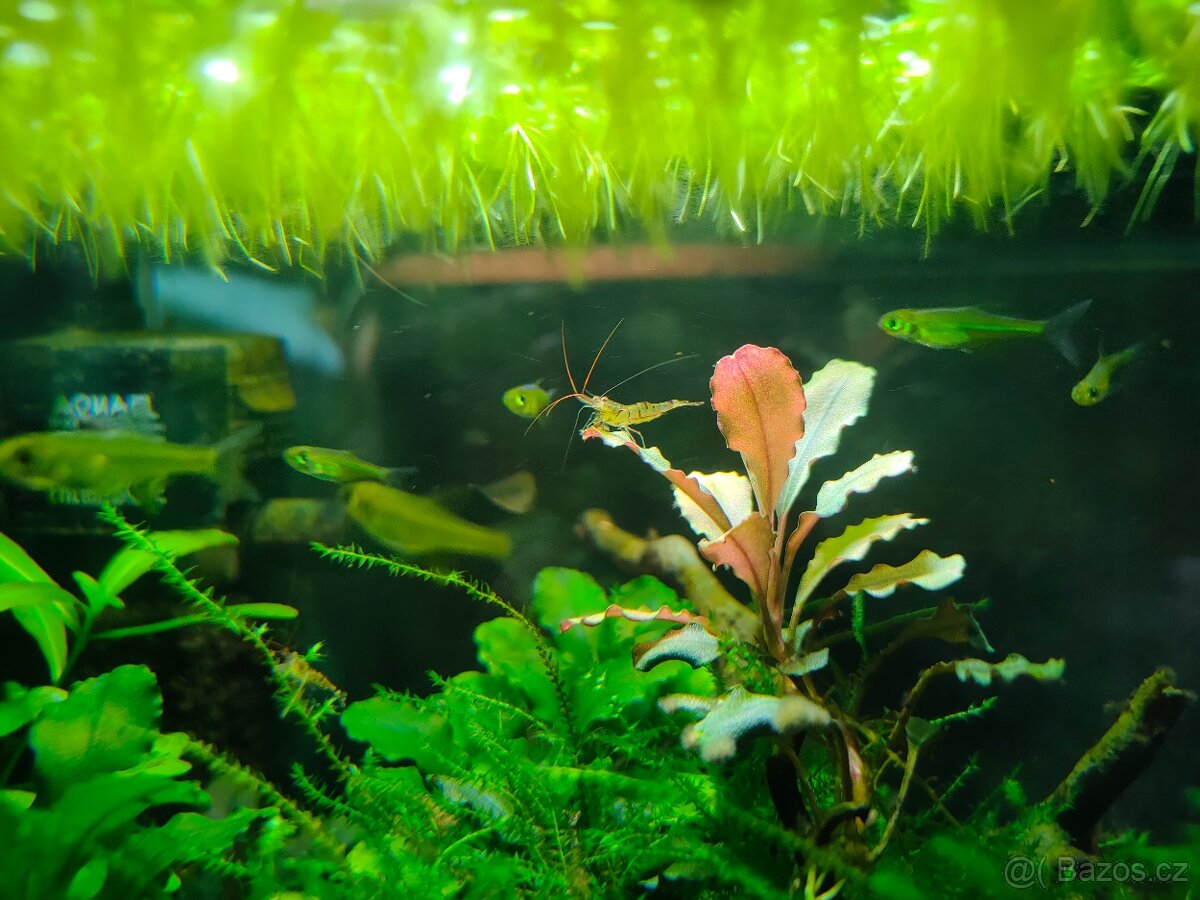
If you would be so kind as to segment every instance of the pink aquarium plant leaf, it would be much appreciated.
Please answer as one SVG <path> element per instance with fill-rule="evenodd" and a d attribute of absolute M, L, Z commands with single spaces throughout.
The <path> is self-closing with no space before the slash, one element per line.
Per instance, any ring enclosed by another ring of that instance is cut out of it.
<path fill-rule="evenodd" d="M 680 470 L 672 467 L 657 447 L 642 448 L 628 431 L 620 430 L 609 430 L 591 426 L 580 431 L 582 440 L 599 439 L 606 445 L 612 447 L 623 446 L 634 452 L 650 467 L 661 474 L 686 496 L 694 502 L 723 533 L 732 526 L 717 499 L 709 492 L 703 488 L 696 478 L 686 475 Z"/>
<path fill-rule="evenodd" d="M 642 608 L 631 609 L 611 603 L 604 611 L 566 618 L 560 622 L 560 631 L 564 633 L 574 626 L 596 627 L 608 618 L 622 618 L 635 622 L 644 622 L 658 620 L 683 624 L 696 623 L 707 625 L 708 621 L 706 617 L 696 615 L 686 610 L 673 610 L 664 604 L 657 610 Z"/>
<path fill-rule="evenodd" d="M 803 415 L 806 403 L 800 377 L 786 356 L 776 348 L 765 348 L 748 344 L 718 361 L 710 384 L 713 406 L 717 413 L 719 427 L 729 448 L 739 453 L 753 486 L 759 512 L 769 522 L 773 521 L 777 498 L 788 475 L 788 464 L 804 431 Z"/>
<path fill-rule="evenodd" d="M 713 564 L 728 566 L 738 578 L 750 588 L 756 598 L 763 598 L 766 594 L 771 563 L 770 552 L 774 543 L 775 537 L 769 522 L 757 513 L 751 513 L 748 517 L 716 541 L 701 541 L 700 548 L 702 555 Z"/>

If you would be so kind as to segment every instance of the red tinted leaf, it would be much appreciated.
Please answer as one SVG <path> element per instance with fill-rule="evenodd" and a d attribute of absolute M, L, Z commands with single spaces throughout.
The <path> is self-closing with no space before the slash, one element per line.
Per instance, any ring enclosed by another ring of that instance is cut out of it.
<path fill-rule="evenodd" d="M 592 426 L 581 431 L 582 439 L 600 439 L 608 446 L 624 446 L 637 454 L 647 464 L 666 478 L 697 505 L 724 532 L 732 525 L 714 496 L 701 488 L 699 482 L 672 467 L 657 447 L 642 448 L 627 431 L 602 429 Z"/>
<path fill-rule="evenodd" d="M 622 607 L 616 604 L 610 604 L 605 610 L 590 614 L 565 618 L 560 623 L 560 631 L 564 633 L 574 626 L 580 625 L 592 627 L 599 625 L 607 618 L 623 618 L 636 622 L 643 622 L 657 620 L 668 621 L 684 624 L 695 622 L 703 625 L 707 625 L 707 618 L 693 614 L 686 610 L 674 611 L 664 604 L 657 610 L 650 610 L 646 608 L 633 609 Z"/>
<path fill-rule="evenodd" d="M 776 501 L 788 474 L 788 464 L 804 431 L 803 415 L 806 404 L 800 377 L 786 356 L 779 349 L 745 345 L 717 362 L 710 384 L 713 406 L 717 413 L 719 427 L 729 448 L 739 453 L 753 485 L 759 511 L 768 520 L 773 519 Z"/>
<path fill-rule="evenodd" d="M 774 534 L 768 521 L 757 513 L 752 513 L 745 520 L 724 535 L 720 540 L 701 544 L 700 549 L 703 556 L 715 565 L 725 565 L 731 568 L 735 575 L 749 587 L 757 598 L 765 597 L 770 563 L 770 554 L 774 541 Z"/>

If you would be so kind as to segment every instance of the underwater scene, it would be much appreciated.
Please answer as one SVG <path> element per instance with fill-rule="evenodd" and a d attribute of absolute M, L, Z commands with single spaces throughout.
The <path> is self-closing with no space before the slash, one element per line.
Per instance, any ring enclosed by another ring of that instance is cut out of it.
<path fill-rule="evenodd" d="M 758 898 L 1197 897 L 1200 883 L 1200 355 L 1200 173 L 1200 5 L 1179 0 L 674 0 L 640 4 L 593 0 L 10 0 L 0 15 L 0 725 L 0 898 Z"/>

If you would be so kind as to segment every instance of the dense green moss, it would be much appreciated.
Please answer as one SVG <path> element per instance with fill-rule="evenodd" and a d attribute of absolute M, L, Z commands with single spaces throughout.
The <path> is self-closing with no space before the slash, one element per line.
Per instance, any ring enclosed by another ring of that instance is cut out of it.
<path fill-rule="evenodd" d="M 369 259 L 402 236 L 418 235 L 440 248 L 536 242 L 575 243 L 635 226 L 656 232 L 671 221 L 712 220 L 719 229 L 760 240 L 787 214 L 842 215 L 935 228 L 961 206 L 981 225 L 1008 217 L 1045 187 L 1051 171 L 1070 169 L 1087 201 L 1097 208 L 1138 157 L 1157 160 L 1142 200 L 1149 200 L 1181 151 L 1190 153 L 1200 105 L 1200 19 L 1187 0 L 984 0 L 782 3 L 767 0 L 625 4 L 597 0 L 461 3 L 442 0 L 385 3 L 368 0 L 99 0 L 71 5 L 54 0 L 29 0 L 0 11 L 0 240 L 15 252 L 34 252 L 37 241 L 79 241 L 95 266 L 120 261 L 132 239 L 165 254 L 197 250 L 214 263 L 242 253 L 268 267 L 295 263 L 320 271 L 331 248 Z"/>

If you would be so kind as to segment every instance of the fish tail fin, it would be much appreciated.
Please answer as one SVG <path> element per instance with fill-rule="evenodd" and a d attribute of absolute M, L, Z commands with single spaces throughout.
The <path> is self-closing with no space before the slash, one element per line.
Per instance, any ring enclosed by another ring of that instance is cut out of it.
<path fill-rule="evenodd" d="M 512 548 L 512 537 L 505 531 L 493 528 L 486 528 L 481 531 L 478 546 L 478 553 L 496 559 L 505 559 L 510 555 Z"/>
<path fill-rule="evenodd" d="M 1043 333 L 1050 344 L 1073 366 L 1079 367 L 1081 358 L 1074 333 L 1079 322 L 1090 307 L 1092 300 L 1088 299 L 1075 304 L 1046 321 Z"/>
<path fill-rule="evenodd" d="M 245 478 L 243 473 L 246 451 L 263 430 L 261 423 L 253 423 L 225 437 L 214 446 L 214 476 L 219 486 L 222 498 L 227 503 L 241 499 L 253 501 L 259 499 L 259 493 Z"/>

